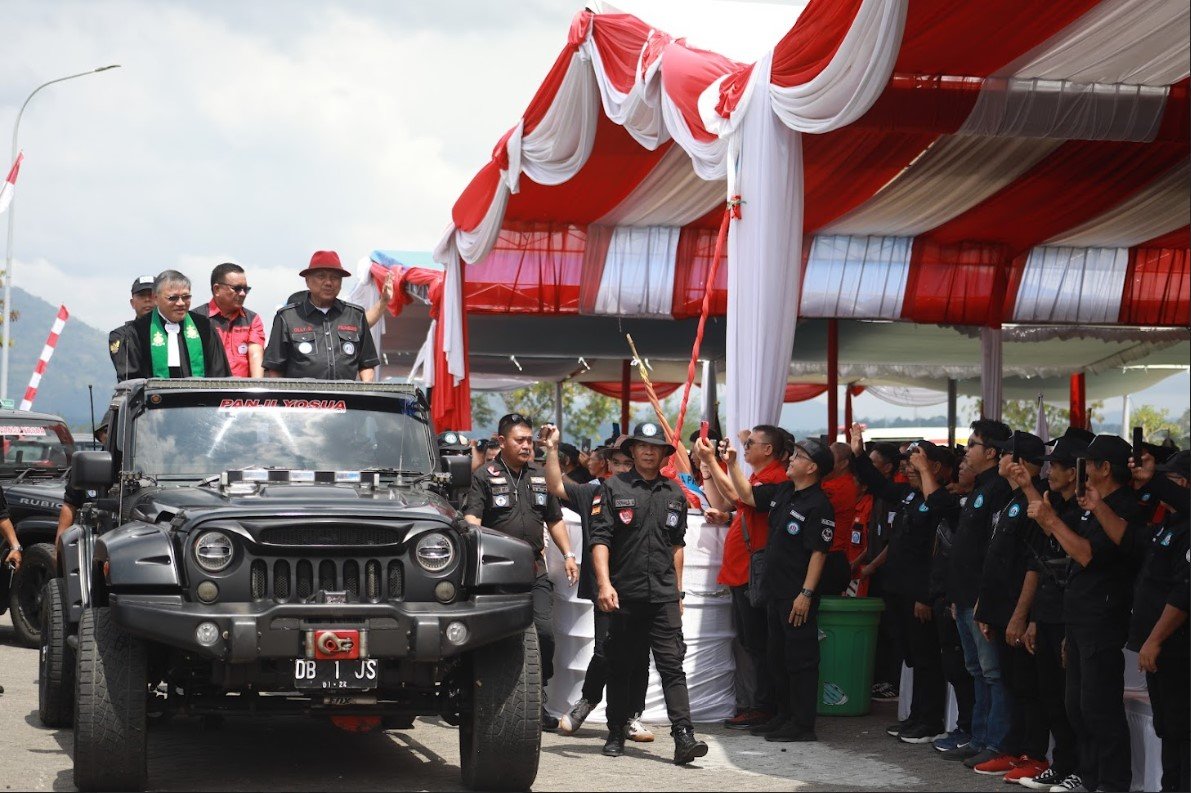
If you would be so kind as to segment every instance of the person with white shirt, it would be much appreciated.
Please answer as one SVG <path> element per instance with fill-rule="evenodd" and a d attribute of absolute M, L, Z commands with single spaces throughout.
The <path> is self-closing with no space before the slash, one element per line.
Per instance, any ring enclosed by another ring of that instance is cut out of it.
<path fill-rule="evenodd" d="M 127 366 L 122 368 L 120 379 L 143 377 L 168 378 L 193 377 L 219 378 L 231 376 L 222 342 L 213 331 L 208 318 L 189 310 L 192 298 L 191 282 L 185 275 L 175 270 L 164 270 L 154 280 L 155 309 L 133 321 L 132 327 L 135 342 L 128 344 Z"/>

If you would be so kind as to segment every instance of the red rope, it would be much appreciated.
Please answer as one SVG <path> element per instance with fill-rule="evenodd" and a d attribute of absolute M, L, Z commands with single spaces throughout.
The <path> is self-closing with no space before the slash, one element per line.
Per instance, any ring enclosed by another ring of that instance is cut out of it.
<path fill-rule="evenodd" d="M 697 364 L 705 330 L 705 326 L 710 313 L 713 289 L 721 260 L 731 219 L 741 217 L 741 199 L 738 195 L 731 198 L 726 205 L 718 234 L 711 264 L 706 281 L 700 316 L 679 410 L 678 418 L 674 428 L 676 433 L 681 433 L 687 410 L 690 392 L 695 378 Z"/>

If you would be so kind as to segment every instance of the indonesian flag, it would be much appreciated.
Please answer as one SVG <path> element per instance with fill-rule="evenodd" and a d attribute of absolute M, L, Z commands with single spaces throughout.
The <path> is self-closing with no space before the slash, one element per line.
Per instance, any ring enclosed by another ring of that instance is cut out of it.
<path fill-rule="evenodd" d="M 0 215 L 6 211 L 12 200 L 15 192 L 15 185 L 19 172 L 23 156 L 23 152 L 18 154 L 16 161 L 13 164 L 4 182 L 0 187 Z"/>

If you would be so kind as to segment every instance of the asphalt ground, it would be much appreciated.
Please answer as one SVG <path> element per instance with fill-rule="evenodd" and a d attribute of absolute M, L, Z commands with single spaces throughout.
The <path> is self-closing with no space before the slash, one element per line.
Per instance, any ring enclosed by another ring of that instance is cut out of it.
<path fill-rule="evenodd" d="M 624 758 L 602 757 L 603 725 L 587 725 L 574 737 L 545 734 L 535 791 L 607 790 L 856 791 L 864 790 L 985 791 L 1009 790 L 998 777 L 980 777 L 956 762 L 943 761 L 931 747 L 901 744 L 883 732 L 896 719 L 896 703 L 875 703 L 869 717 L 819 719 L 817 727 L 819 742 L 812 744 L 775 744 L 715 725 L 696 725 L 697 733 L 710 744 L 708 756 L 687 767 L 675 767 L 670 761 L 673 748 L 666 726 L 653 725 L 658 738 L 651 744 L 630 744 Z M 217 727 L 196 718 L 177 718 L 151 729 L 149 741 L 151 790 L 412 790 L 443 791 L 461 790 L 457 731 L 436 719 L 419 719 L 413 729 L 357 735 L 341 732 L 323 720 L 290 717 L 229 719 Z M 43 729 L 37 717 L 37 651 L 16 646 L 8 615 L 0 617 L 0 684 L 7 690 L 0 697 L 0 790 L 72 790 L 72 731 Z"/>

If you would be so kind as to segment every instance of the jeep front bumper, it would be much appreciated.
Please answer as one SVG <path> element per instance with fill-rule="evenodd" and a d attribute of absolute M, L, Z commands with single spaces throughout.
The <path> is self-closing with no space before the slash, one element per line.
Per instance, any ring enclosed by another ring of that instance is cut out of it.
<path fill-rule="evenodd" d="M 109 603 L 114 622 L 130 634 L 217 660 L 240 663 L 269 658 L 298 658 L 306 656 L 305 632 L 322 628 L 357 628 L 367 631 L 367 657 L 435 661 L 455 656 L 523 631 L 533 623 L 532 595 L 526 594 L 476 595 L 469 600 L 451 604 L 412 602 L 357 604 L 193 603 L 177 595 L 110 594 Z M 220 638 L 211 646 L 198 643 L 195 630 L 204 622 L 216 624 Z M 467 627 L 467 639 L 458 645 L 446 639 L 446 628 L 456 621 Z"/>

